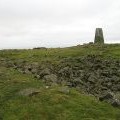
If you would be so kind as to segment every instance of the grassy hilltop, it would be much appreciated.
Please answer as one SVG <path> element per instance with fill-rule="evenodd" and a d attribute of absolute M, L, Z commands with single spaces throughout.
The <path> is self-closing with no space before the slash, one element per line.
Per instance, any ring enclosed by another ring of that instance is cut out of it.
<path fill-rule="evenodd" d="M 113 107 L 112 105 L 106 102 L 102 102 L 98 100 L 99 96 L 104 92 L 109 91 L 113 92 L 119 96 L 120 94 L 120 88 L 119 90 L 120 82 L 120 44 L 98 45 L 80 45 L 72 47 L 64 48 L 47 48 L 23 50 L 1 50 L 0 53 L 0 120 L 120 120 L 120 108 Z"/>

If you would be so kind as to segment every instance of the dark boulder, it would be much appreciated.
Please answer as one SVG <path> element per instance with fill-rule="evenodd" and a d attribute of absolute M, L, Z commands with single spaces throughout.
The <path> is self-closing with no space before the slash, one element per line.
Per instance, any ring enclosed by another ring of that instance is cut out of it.
<path fill-rule="evenodd" d="M 111 104 L 112 106 L 116 107 L 120 107 L 120 100 L 116 97 L 114 93 L 110 92 L 109 92 L 104 95 L 100 97 L 99 98 L 100 101 L 104 101 Z"/>
<path fill-rule="evenodd" d="M 109 100 L 114 98 L 114 94 L 110 92 L 107 93 L 99 98 L 100 101 Z"/>
<path fill-rule="evenodd" d="M 120 107 L 120 101 L 118 99 L 114 99 L 112 103 L 110 104 L 114 107 Z"/>
<path fill-rule="evenodd" d="M 50 75 L 50 69 L 48 68 L 46 68 L 42 70 L 39 74 L 39 75 L 42 79 L 45 75 Z"/>

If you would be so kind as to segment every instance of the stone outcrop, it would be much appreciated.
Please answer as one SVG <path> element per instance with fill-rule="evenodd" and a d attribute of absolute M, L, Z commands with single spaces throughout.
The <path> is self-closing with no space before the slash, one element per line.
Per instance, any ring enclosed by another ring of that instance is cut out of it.
<path fill-rule="evenodd" d="M 32 74 L 39 80 L 43 81 L 47 85 L 49 86 L 58 84 L 76 88 L 77 90 L 82 91 L 88 94 L 91 94 L 97 97 L 98 98 L 108 92 L 108 91 L 114 93 L 114 94 L 119 93 L 120 93 L 120 60 L 109 58 L 110 59 L 105 59 L 98 55 L 88 55 L 88 56 L 72 58 L 65 58 L 58 62 L 60 63 L 56 65 L 45 63 L 43 64 L 37 63 L 33 65 L 32 63 L 30 64 L 29 64 L 25 62 L 17 63 L 15 67 L 15 68 L 23 73 Z M 114 105 L 112 106 L 117 106 L 117 103 L 115 103 L 119 101 L 114 101 Z M 25 72 L 26 70 L 30 72 Z"/>

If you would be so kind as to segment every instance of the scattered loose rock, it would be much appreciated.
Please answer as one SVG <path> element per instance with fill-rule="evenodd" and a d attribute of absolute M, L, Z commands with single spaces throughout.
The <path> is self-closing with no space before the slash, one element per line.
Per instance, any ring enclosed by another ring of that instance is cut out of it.
<path fill-rule="evenodd" d="M 110 102 L 113 106 L 117 106 L 118 100 L 116 100 L 112 95 L 110 99 L 110 94 L 103 96 L 103 94 L 105 94 L 109 91 L 110 91 L 115 94 L 115 93 L 120 92 L 120 60 L 116 60 L 111 58 L 109 59 L 103 59 L 101 56 L 97 55 L 88 55 L 88 56 L 72 58 L 71 57 L 62 59 L 59 63 L 58 65 L 53 65 L 47 61 L 47 62 L 41 65 L 42 64 L 34 63 L 35 64 L 31 63 L 30 65 L 26 62 L 21 60 L 16 62 L 14 65 L 15 67 L 16 68 L 23 73 L 29 74 L 34 74 L 34 75 L 37 79 L 42 80 L 46 83 L 47 86 L 52 86 L 50 85 L 58 83 L 57 84 L 64 85 L 69 87 L 73 87 L 83 91 L 89 94 L 91 94 L 102 99 L 106 100 L 108 96 L 108 100 L 106 101 L 110 100 L 112 102 Z M 12 64 L 11 62 L 7 63 L 10 64 L 7 66 L 12 66 Z M 103 98 L 100 97 L 101 95 Z"/>

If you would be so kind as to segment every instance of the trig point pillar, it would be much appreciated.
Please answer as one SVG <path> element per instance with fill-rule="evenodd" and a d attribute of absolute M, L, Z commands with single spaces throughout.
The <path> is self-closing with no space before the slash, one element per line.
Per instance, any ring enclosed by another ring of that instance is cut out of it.
<path fill-rule="evenodd" d="M 103 32 L 102 28 L 96 28 L 95 36 L 94 43 L 97 44 L 104 44 L 104 39 Z"/>

